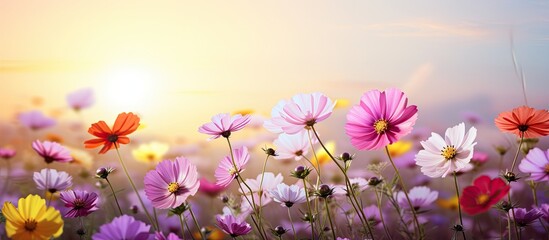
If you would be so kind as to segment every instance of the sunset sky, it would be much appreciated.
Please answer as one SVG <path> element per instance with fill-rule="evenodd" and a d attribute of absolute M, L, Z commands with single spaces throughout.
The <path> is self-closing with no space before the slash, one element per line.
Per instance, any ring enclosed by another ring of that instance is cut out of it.
<path fill-rule="evenodd" d="M 512 48 L 525 76 L 529 106 L 547 109 L 547 90 L 549 86 L 549 3 L 540 1 L 461 1 L 452 3 L 439 1 L 114 1 L 66 1 L 0 1 L 0 8 L 0 120 L 12 120 L 17 112 L 39 108 L 47 113 L 65 106 L 65 94 L 84 87 L 93 88 L 97 97 L 94 107 L 82 113 L 89 121 L 114 119 L 121 110 L 139 112 L 151 132 L 173 138 L 183 135 L 191 138 L 202 137 L 195 129 L 216 113 L 250 109 L 266 115 L 280 99 L 287 99 L 297 93 L 319 91 L 335 99 L 349 99 L 354 105 L 365 91 L 376 88 L 398 87 L 408 94 L 411 103 L 420 106 L 420 122 L 427 125 L 430 120 L 453 124 L 463 111 L 479 112 L 489 120 L 499 112 L 524 103 L 520 82 L 513 65 Z"/>

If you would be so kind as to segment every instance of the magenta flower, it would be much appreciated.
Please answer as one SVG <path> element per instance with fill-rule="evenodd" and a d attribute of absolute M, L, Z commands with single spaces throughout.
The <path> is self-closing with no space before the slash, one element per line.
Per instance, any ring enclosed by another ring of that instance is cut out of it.
<path fill-rule="evenodd" d="M 544 203 L 538 208 L 537 208 L 539 212 L 541 212 L 543 215 L 540 217 L 543 219 L 548 223 L 549 223 L 549 204 L 545 203 Z"/>
<path fill-rule="evenodd" d="M 98 196 L 95 192 L 91 192 L 76 190 L 69 190 L 60 193 L 60 200 L 63 201 L 65 207 L 69 209 L 69 211 L 65 213 L 64 217 L 71 218 L 81 217 L 86 216 L 95 211 L 99 209 L 97 205 L 98 201 Z"/>
<path fill-rule="evenodd" d="M 16 150 L 7 148 L 0 148 L 0 158 L 7 160 L 11 158 L 16 155 Z"/>
<path fill-rule="evenodd" d="M 90 88 L 83 88 L 85 89 L 80 89 L 70 93 L 67 95 L 66 99 L 69 106 L 76 111 L 78 111 L 82 109 L 90 107 L 94 102 L 94 94 L 92 89 Z"/>
<path fill-rule="evenodd" d="M 115 218 L 109 223 L 105 224 L 101 226 L 99 232 L 95 233 L 92 237 L 93 240 L 111 240 L 116 239 L 139 240 L 145 240 L 149 239 L 150 233 L 149 234 L 150 226 L 140 221 L 136 220 L 131 216 L 123 215 Z"/>
<path fill-rule="evenodd" d="M 228 138 L 231 134 L 231 133 L 239 130 L 243 128 L 248 124 L 250 120 L 250 116 L 248 115 L 243 116 L 239 114 L 235 115 L 231 117 L 229 113 L 222 113 L 216 115 L 211 118 L 212 122 L 207 123 L 199 127 L 198 131 L 205 134 L 212 135 L 211 140 L 219 138 L 221 136 Z"/>
<path fill-rule="evenodd" d="M 249 161 L 250 157 L 247 147 L 241 147 L 233 149 L 234 165 L 230 156 L 225 156 L 224 158 L 220 163 L 214 174 L 217 180 L 216 184 L 225 187 L 229 185 L 237 176 L 237 175 L 244 171 L 244 167 L 247 163 Z"/>
<path fill-rule="evenodd" d="M 54 142 L 47 141 L 41 142 L 39 140 L 35 140 L 32 144 L 32 148 L 41 156 L 43 157 L 46 163 L 59 162 L 69 162 L 73 160 L 71 156 L 69 151 L 64 147 L 58 143 Z"/>
<path fill-rule="evenodd" d="M 52 169 L 45 168 L 38 172 L 34 172 L 33 179 L 39 190 L 46 190 L 50 192 L 50 193 L 54 193 L 58 191 L 62 191 L 72 186 L 72 177 L 68 173 L 63 171 L 59 171 Z"/>
<path fill-rule="evenodd" d="M 176 234 L 172 232 L 170 233 L 166 236 L 161 232 L 156 232 L 154 236 L 154 240 L 181 240 Z"/>
<path fill-rule="evenodd" d="M 417 108 L 415 105 L 407 106 L 407 99 L 403 92 L 397 89 L 392 88 L 382 92 L 375 90 L 366 92 L 361 98 L 360 104 L 353 107 L 347 115 L 347 122 L 345 126 L 346 132 L 350 138 L 353 145 L 360 150 L 373 150 L 381 148 L 398 141 L 402 137 L 410 133 L 417 118 Z"/>
<path fill-rule="evenodd" d="M 533 148 L 529 152 L 521 162 L 518 167 L 521 172 L 525 173 L 529 173 L 530 175 L 529 179 L 536 181 L 549 181 L 549 150 L 543 151 L 538 148 Z"/>
<path fill-rule="evenodd" d="M 251 226 L 242 219 L 236 218 L 234 216 L 230 215 L 218 215 L 216 216 L 217 224 L 224 232 L 228 234 L 232 237 L 235 238 L 235 237 L 248 234 L 252 230 Z"/>
<path fill-rule="evenodd" d="M 266 123 L 269 129 L 277 129 L 276 125 L 284 132 L 288 134 L 294 134 L 304 130 L 329 117 L 333 110 L 335 103 L 322 93 L 312 93 L 310 94 L 300 94 L 293 96 L 291 100 L 289 101 L 280 109 L 281 103 L 274 108 L 273 112 L 277 109 L 277 113 L 273 114 L 272 119 Z"/>
<path fill-rule="evenodd" d="M 33 110 L 33 111 L 24 112 L 19 114 L 18 117 L 19 122 L 26 127 L 27 127 L 33 130 L 38 130 L 50 127 L 56 124 L 56 121 L 52 118 L 45 116 L 42 112 L 37 110 Z"/>
<path fill-rule="evenodd" d="M 220 186 L 214 183 L 212 183 L 206 179 L 202 177 L 201 179 L 200 177 L 200 182 L 198 191 L 203 193 L 211 197 L 215 197 L 216 196 L 220 193 L 226 190 L 227 187 Z"/>
<path fill-rule="evenodd" d="M 543 216 L 543 212 L 542 212 L 535 208 L 531 209 L 527 211 L 526 208 L 514 208 L 510 210 L 514 212 L 514 214 L 512 213 L 509 214 L 512 220 L 514 220 L 519 227 L 525 227 L 531 224 L 539 218 Z"/>
<path fill-rule="evenodd" d="M 413 207 L 416 211 L 423 208 L 427 207 L 437 200 L 438 196 L 438 191 L 434 191 L 427 187 L 423 186 L 414 187 L 410 190 L 408 194 Z M 405 199 L 405 194 L 401 191 L 394 194 L 396 199 L 399 204 L 405 208 L 409 209 L 409 205 L 406 198 Z"/>
<path fill-rule="evenodd" d="M 170 160 L 164 160 L 158 164 L 155 170 L 152 170 L 147 173 L 144 180 L 146 197 L 151 201 L 153 206 L 161 209 L 174 208 L 179 206 L 185 202 L 189 196 L 195 195 L 199 188 L 198 174 L 196 166 L 192 164 L 189 160 L 183 157 L 177 157 L 174 161 Z"/>

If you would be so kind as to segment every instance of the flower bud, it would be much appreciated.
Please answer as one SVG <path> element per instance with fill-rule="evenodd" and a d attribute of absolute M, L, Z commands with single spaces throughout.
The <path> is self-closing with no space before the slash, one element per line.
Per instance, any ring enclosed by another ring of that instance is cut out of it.
<path fill-rule="evenodd" d="M 291 176 L 295 177 L 299 179 L 305 179 L 310 173 L 312 171 L 308 168 L 303 166 L 299 166 L 295 168 L 293 172 L 291 172 Z"/>

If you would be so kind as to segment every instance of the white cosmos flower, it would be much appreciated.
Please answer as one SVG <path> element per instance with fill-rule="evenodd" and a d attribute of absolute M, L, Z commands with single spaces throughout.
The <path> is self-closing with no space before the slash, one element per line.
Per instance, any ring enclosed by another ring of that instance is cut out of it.
<path fill-rule="evenodd" d="M 424 150 L 419 151 L 415 158 L 416 164 L 421 167 L 421 171 L 427 176 L 434 178 L 437 177 L 445 177 L 449 174 L 462 170 L 471 160 L 476 142 L 474 142 L 477 132 L 476 128 L 471 127 L 467 133 L 465 131 L 465 126 L 463 122 L 455 126 L 447 129 L 443 139 L 438 133 L 432 133 L 431 137 L 426 141 L 422 141 L 421 144 L 423 146 Z"/>

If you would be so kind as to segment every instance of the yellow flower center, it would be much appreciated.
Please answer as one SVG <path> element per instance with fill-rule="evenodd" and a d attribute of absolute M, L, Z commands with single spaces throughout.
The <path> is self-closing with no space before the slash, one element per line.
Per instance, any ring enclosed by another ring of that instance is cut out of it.
<path fill-rule="evenodd" d="M 481 195 L 477 196 L 476 200 L 477 204 L 481 205 L 485 203 L 489 200 L 489 195 L 487 194 L 479 194 Z"/>
<path fill-rule="evenodd" d="M 35 230 L 37 226 L 37 221 L 33 219 L 28 219 L 30 220 L 26 220 L 25 223 L 24 227 L 27 231 L 31 232 Z"/>
<path fill-rule="evenodd" d="M 453 145 L 452 145 L 444 147 L 441 151 L 441 155 L 447 160 L 451 160 L 454 159 L 457 154 L 457 150 L 455 149 Z"/>
<path fill-rule="evenodd" d="M 238 172 L 234 167 L 229 169 L 229 174 L 232 175 L 234 175 Z"/>
<path fill-rule="evenodd" d="M 173 182 L 169 184 L 168 187 L 168 191 L 171 193 L 176 193 L 179 189 L 180 187 L 178 183 Z"/>
<path fill-rule="evenodd" d="M 375 121 L 374 125 L 373 125 L 377 134 L 381 134 L 385 132 L 386 131 L 388 127 L 388 123 L 387 121 L 383 119 L 380 119 Z"/>

